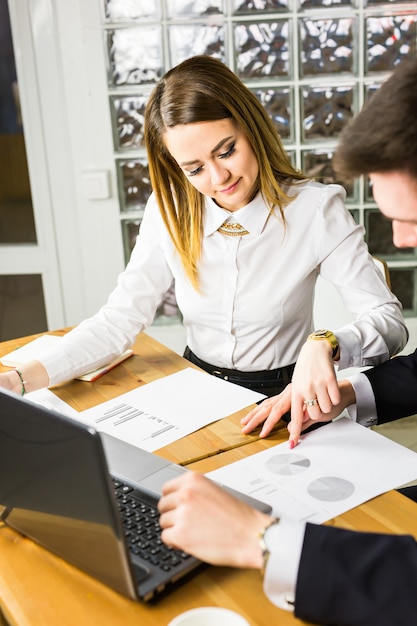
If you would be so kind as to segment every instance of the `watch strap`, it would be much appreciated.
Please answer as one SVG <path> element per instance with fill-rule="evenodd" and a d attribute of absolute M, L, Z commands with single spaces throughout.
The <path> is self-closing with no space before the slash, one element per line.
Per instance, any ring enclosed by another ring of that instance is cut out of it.
<path fill-rule="evenodd" d="M 268 525 L 258 532 L 258 540 L 262 553 L 263 563 L 261 571 L 262 575 L 265 575 L 266 568 L 270 554 L 269 549 L 265 540 L 266 539 L 266 535 L 269 529 L 273 526 L 279 524 L 280 518 L 276 517 L 272 519 Z"/>

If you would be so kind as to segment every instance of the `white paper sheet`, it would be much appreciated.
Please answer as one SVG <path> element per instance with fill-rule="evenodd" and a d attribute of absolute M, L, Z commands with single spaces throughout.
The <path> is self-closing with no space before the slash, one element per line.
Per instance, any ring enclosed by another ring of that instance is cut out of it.
<path fill-rule="evenodd" d="M 264 398 L 264 395 L 247 389 L 191 368 L 187 368 L 181 371 L 140 387 L 80 413 L 72 412 L 82 421 L 92 424 L 98 430 L 112 435 L 148 451 L 153 451 L 170 443 L 202 427 L 227 416 Z M 43 393 L 31 398 L 39 403 L 62 412 L 71 413 L 65 410 L 65 403 L 55 401 Z"/>
<path fill-rule="evenodd" d="M 379 434 L 345 418 L 341 418 L 303 436 L 298 446 L 290 450 L 287 442 L 283 443 L 207 474 L 216 481 L 272 505 L 275 516 L 284 515 L 297 520 L 321 523 L 341 514 L 382 493 L 417 479 L 417 454 Z"/>
<path fill-rule="evenodd" d="M 60 336 L 48 335 L 43 335 L 3 356 L 0 359 L 2 365 L 13 367 L 18 367 L 31 360 L 36 358 L 40 358 L 42 354 L 52 348 L 55 348 L 60 342 L 62 338 Z"/>
<path fill-rule="evenodd" d="M 80 414 L 68 404 L 62 400 L 51 391 L 48 389 L 39 389 L 41 390 L 32 391 L 25 395 L 26 398 L 36 403 L 41 405 L 46 408 L 57 411 L 59 413 L 75 417 L 78 417 Z"/>

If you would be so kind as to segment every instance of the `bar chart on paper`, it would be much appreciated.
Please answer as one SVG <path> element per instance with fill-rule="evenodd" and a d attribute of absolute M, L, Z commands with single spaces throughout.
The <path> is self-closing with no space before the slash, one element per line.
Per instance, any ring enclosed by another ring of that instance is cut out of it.
<path fill-rule="evenodd" d="M 174 374 L 168 375 L 80 413 L 78 418 L 88 421 L 97 429 L 150 452 L 165 446 L 182 437 L 210 423 L 262 399 L 264 395 L 230 383 L 191 368 L 187 368 Z"/>
<path fill-rule="evenodd" d="M 141 419 L 141 436 L 143 443 L 149 439 L 153 439 L 173 429 L 177 428 L 174 424 L 138 408 L 122 402 L 123 403 L 117 403 L 109 409 L 103 411 L 102 415 L 94 419 L 94 423 L 98 428 L 105 423 L 110 424 L 112 428 L 116 430 L 132 420 Z"/>

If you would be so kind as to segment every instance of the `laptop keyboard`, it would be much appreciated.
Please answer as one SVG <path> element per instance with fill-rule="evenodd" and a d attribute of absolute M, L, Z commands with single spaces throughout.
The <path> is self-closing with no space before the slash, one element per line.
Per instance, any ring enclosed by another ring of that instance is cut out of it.
<path fill-rule="evenodd" d="M 138 498 L 133 488 L 119 480 L 113 478 L 114 493 L 121 517 L 128 549 L 131 555 L 135 555 L 146 561 L 165 572 L 173 571 L 191 556 L 184 552 L 171 548 L 162 542 L 160 535 L 161 531 L 159 524 L 159 513 L 156 507 Z"/>

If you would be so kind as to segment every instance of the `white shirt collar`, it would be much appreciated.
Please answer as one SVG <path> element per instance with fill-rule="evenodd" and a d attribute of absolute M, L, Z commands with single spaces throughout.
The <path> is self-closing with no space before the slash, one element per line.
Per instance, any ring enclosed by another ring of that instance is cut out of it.
<path fill-rule="evenodd" d="M 269 210 L 259 192 L 250 203 L 233 213 L 220 207 L 214 202 L 212 198 L 206 198 L 206 202 L 203 226 L 204 236 L 209 236 L 215 232 L 228 217 L 232 219 L 229 221 L 237 222 L 243 226 L 252 235 L 259 236 L 264 228 L 269 215 Z"/>

